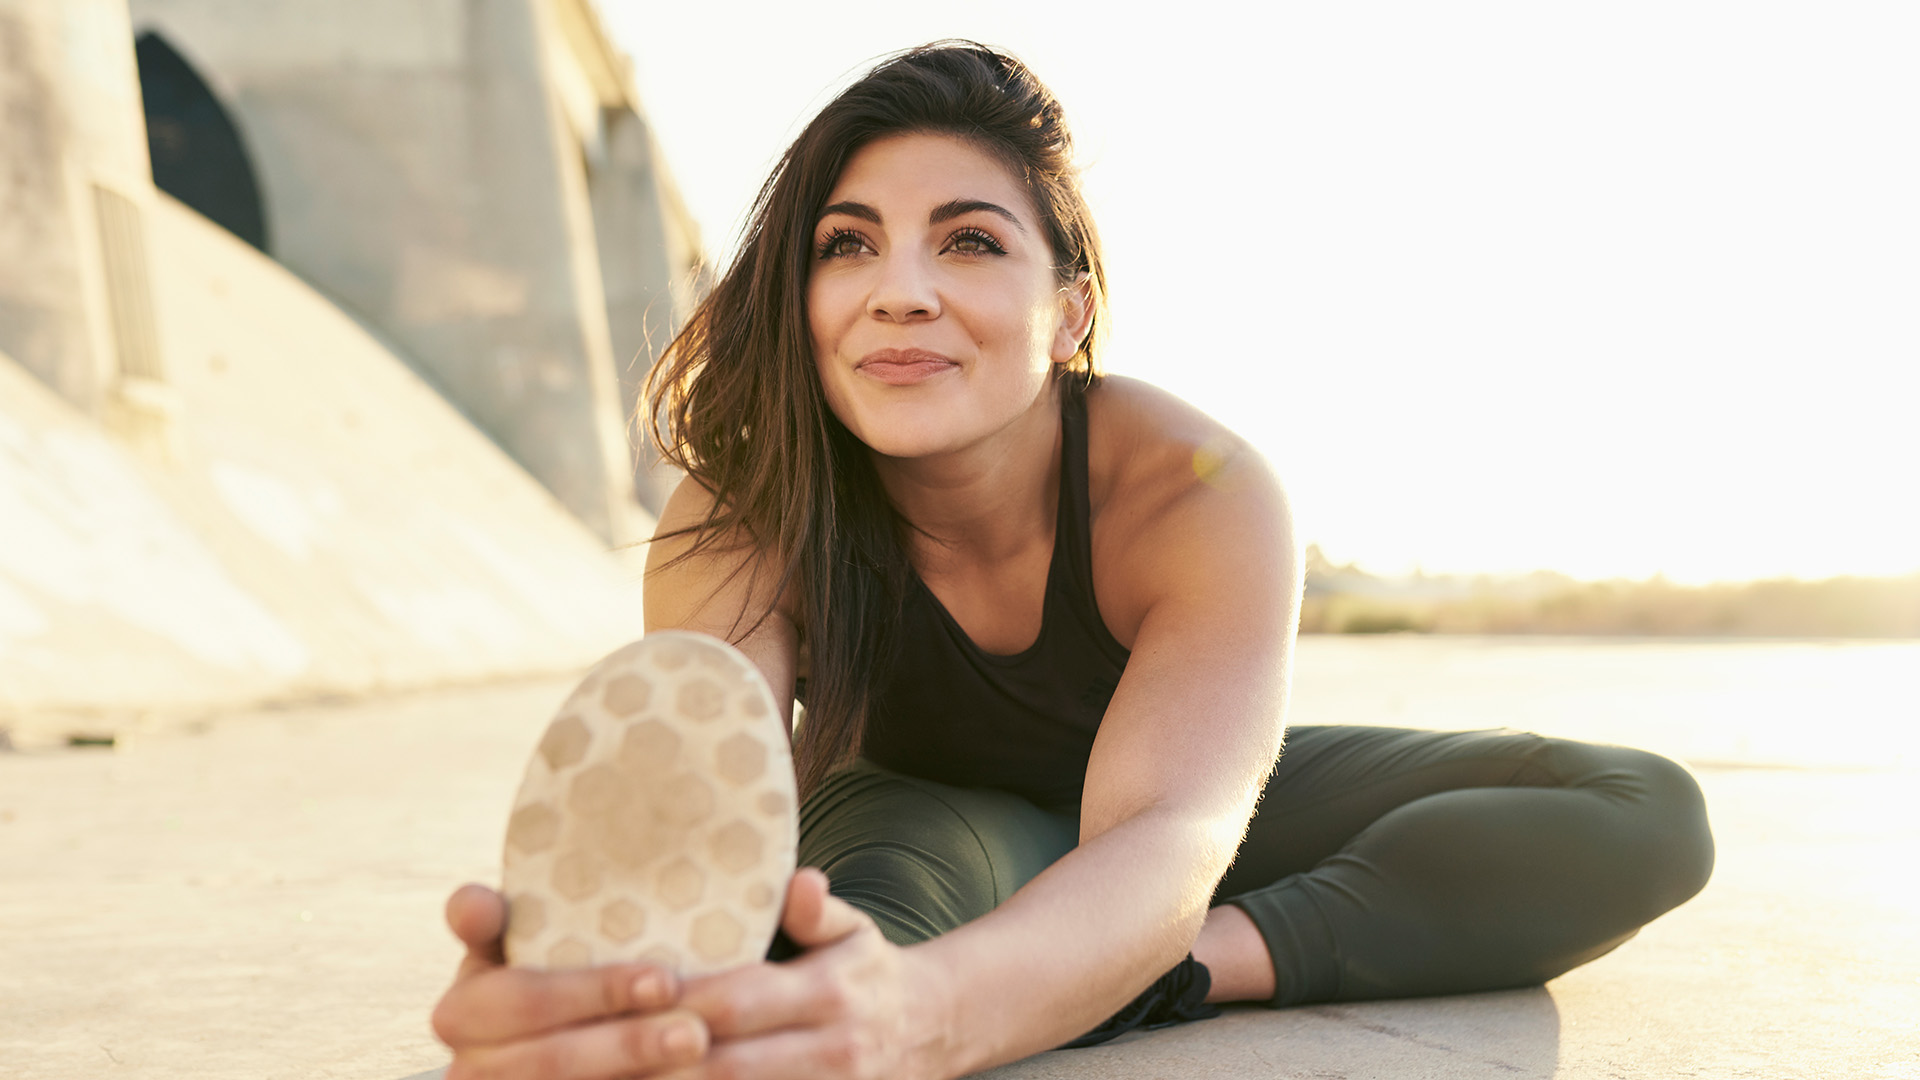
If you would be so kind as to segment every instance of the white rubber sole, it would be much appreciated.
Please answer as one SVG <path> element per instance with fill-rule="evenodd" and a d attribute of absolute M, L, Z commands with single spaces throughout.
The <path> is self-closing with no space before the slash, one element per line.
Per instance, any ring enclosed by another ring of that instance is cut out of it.
<path fill-rule="evenodd" d="M 667 630 L 620 649 L 595 666 L 549 724 L 527 768 L 507 829 L 502 887 L 511 909 L 505 947 L 510 964 L 556 970 L 643 959 L 689 975 L 709 973 L 761 960 L 772 938 L 795 863 L 797 800 L 788 738 L 764 679 L 745 656 L 716 638 Z"/>

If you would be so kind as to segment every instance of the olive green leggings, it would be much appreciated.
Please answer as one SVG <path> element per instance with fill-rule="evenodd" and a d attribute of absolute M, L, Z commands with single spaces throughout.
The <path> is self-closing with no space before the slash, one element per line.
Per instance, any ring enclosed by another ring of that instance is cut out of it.
<path fill-rule="evenodd" d="M 1616 947 L 1649 921 L 1698 892 L 1711 872 L 1713 848 L 1699 786 L 1681 766 L 1651 753 L 1508 731 L 1446 732 L 1342 726 L 1293 728 L 1236 858 L 1213 897 L 1244 909 L 1263 935 L 1277 973 L 1273 1005 L 1455 993 L 1539 984 Z M 800 862 L 825 869 L 833 892 L 871 915 L 889 940 L 906 945 L 946 932 L 989 911 L 1077 843 L 1077 821 L 1001 791 L 961 789 L 891 773 L 864 762 L 824 783 L 801 810 Z"/>

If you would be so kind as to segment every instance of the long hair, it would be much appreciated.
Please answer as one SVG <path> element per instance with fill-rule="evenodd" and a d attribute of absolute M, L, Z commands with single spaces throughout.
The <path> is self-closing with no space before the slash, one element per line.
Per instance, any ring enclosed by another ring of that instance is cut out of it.
<path fill-rule="evenodd" d="M 647 377 L 648 429 L 665 457 L 713 492 L 712 510 L 681 557 L 743 545 L 750 550 L 740 572 L 772 576 L 771 594 L 794 596 L 808 670 L 806 715 L 794 751 L 803 795 L 858 755 L 877 672 L 886 670 L 901 602 L 911 578 L 906 526 L 885 493 L 866 449 L 833 415 L 824 398 L 813 354 L 806 297 L 818 216 L 849 158 L 875 139 L 907 132 L 957 135 L 1000 160 L 1023 182 L 1047 231 L 1057 273 L 1064 283 L 1085 279 L 1094 313 L 1092 327 L 1060 376 L 1090 386 L 1100 375 L 1095 353 L 1104 328 L 1105 284 L 1099 241 L 1072 162 L 1071 141 L 1059 102 L 1020 61 L 975 42 L 946 41 L 915 48 L 884 61 L 825 107 L 798 136 L 759 192 L 737 256 Z M 770 612 L 747 612 L 733 630 L 742 637 Z"/>

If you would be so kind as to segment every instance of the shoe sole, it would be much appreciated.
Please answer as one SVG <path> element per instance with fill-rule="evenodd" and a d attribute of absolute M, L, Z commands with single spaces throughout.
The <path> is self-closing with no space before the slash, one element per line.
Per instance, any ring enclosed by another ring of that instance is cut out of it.
<path fill-rule="evenodd" d="M 509 963 L 530 968 L 567 969 L 638 960 L 661 964 L 686 975 L 710 973 L 763 959 L 777 927 L 786 887 L 795 869 L 797 802 L 788 736 L 763 677 L 745 656 L 716 638 L 667 630 L 620 649 L 596 665 L 564 703 L 531 757 L 508 824 L 502 882 L 510 913 L 505 945 Z"/>

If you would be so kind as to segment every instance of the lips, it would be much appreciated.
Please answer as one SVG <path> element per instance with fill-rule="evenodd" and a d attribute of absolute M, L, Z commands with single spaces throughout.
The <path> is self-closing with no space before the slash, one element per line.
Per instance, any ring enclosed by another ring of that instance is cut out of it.
<path fill-rule="evenodd" d="M 865 355 L 854 368 L 860 374 L 891 385 L 911 385 L 924 382 L 948 371 L 957 370 L 958 364 L 936 353 L 917 349 L 880 349 Z"/>

